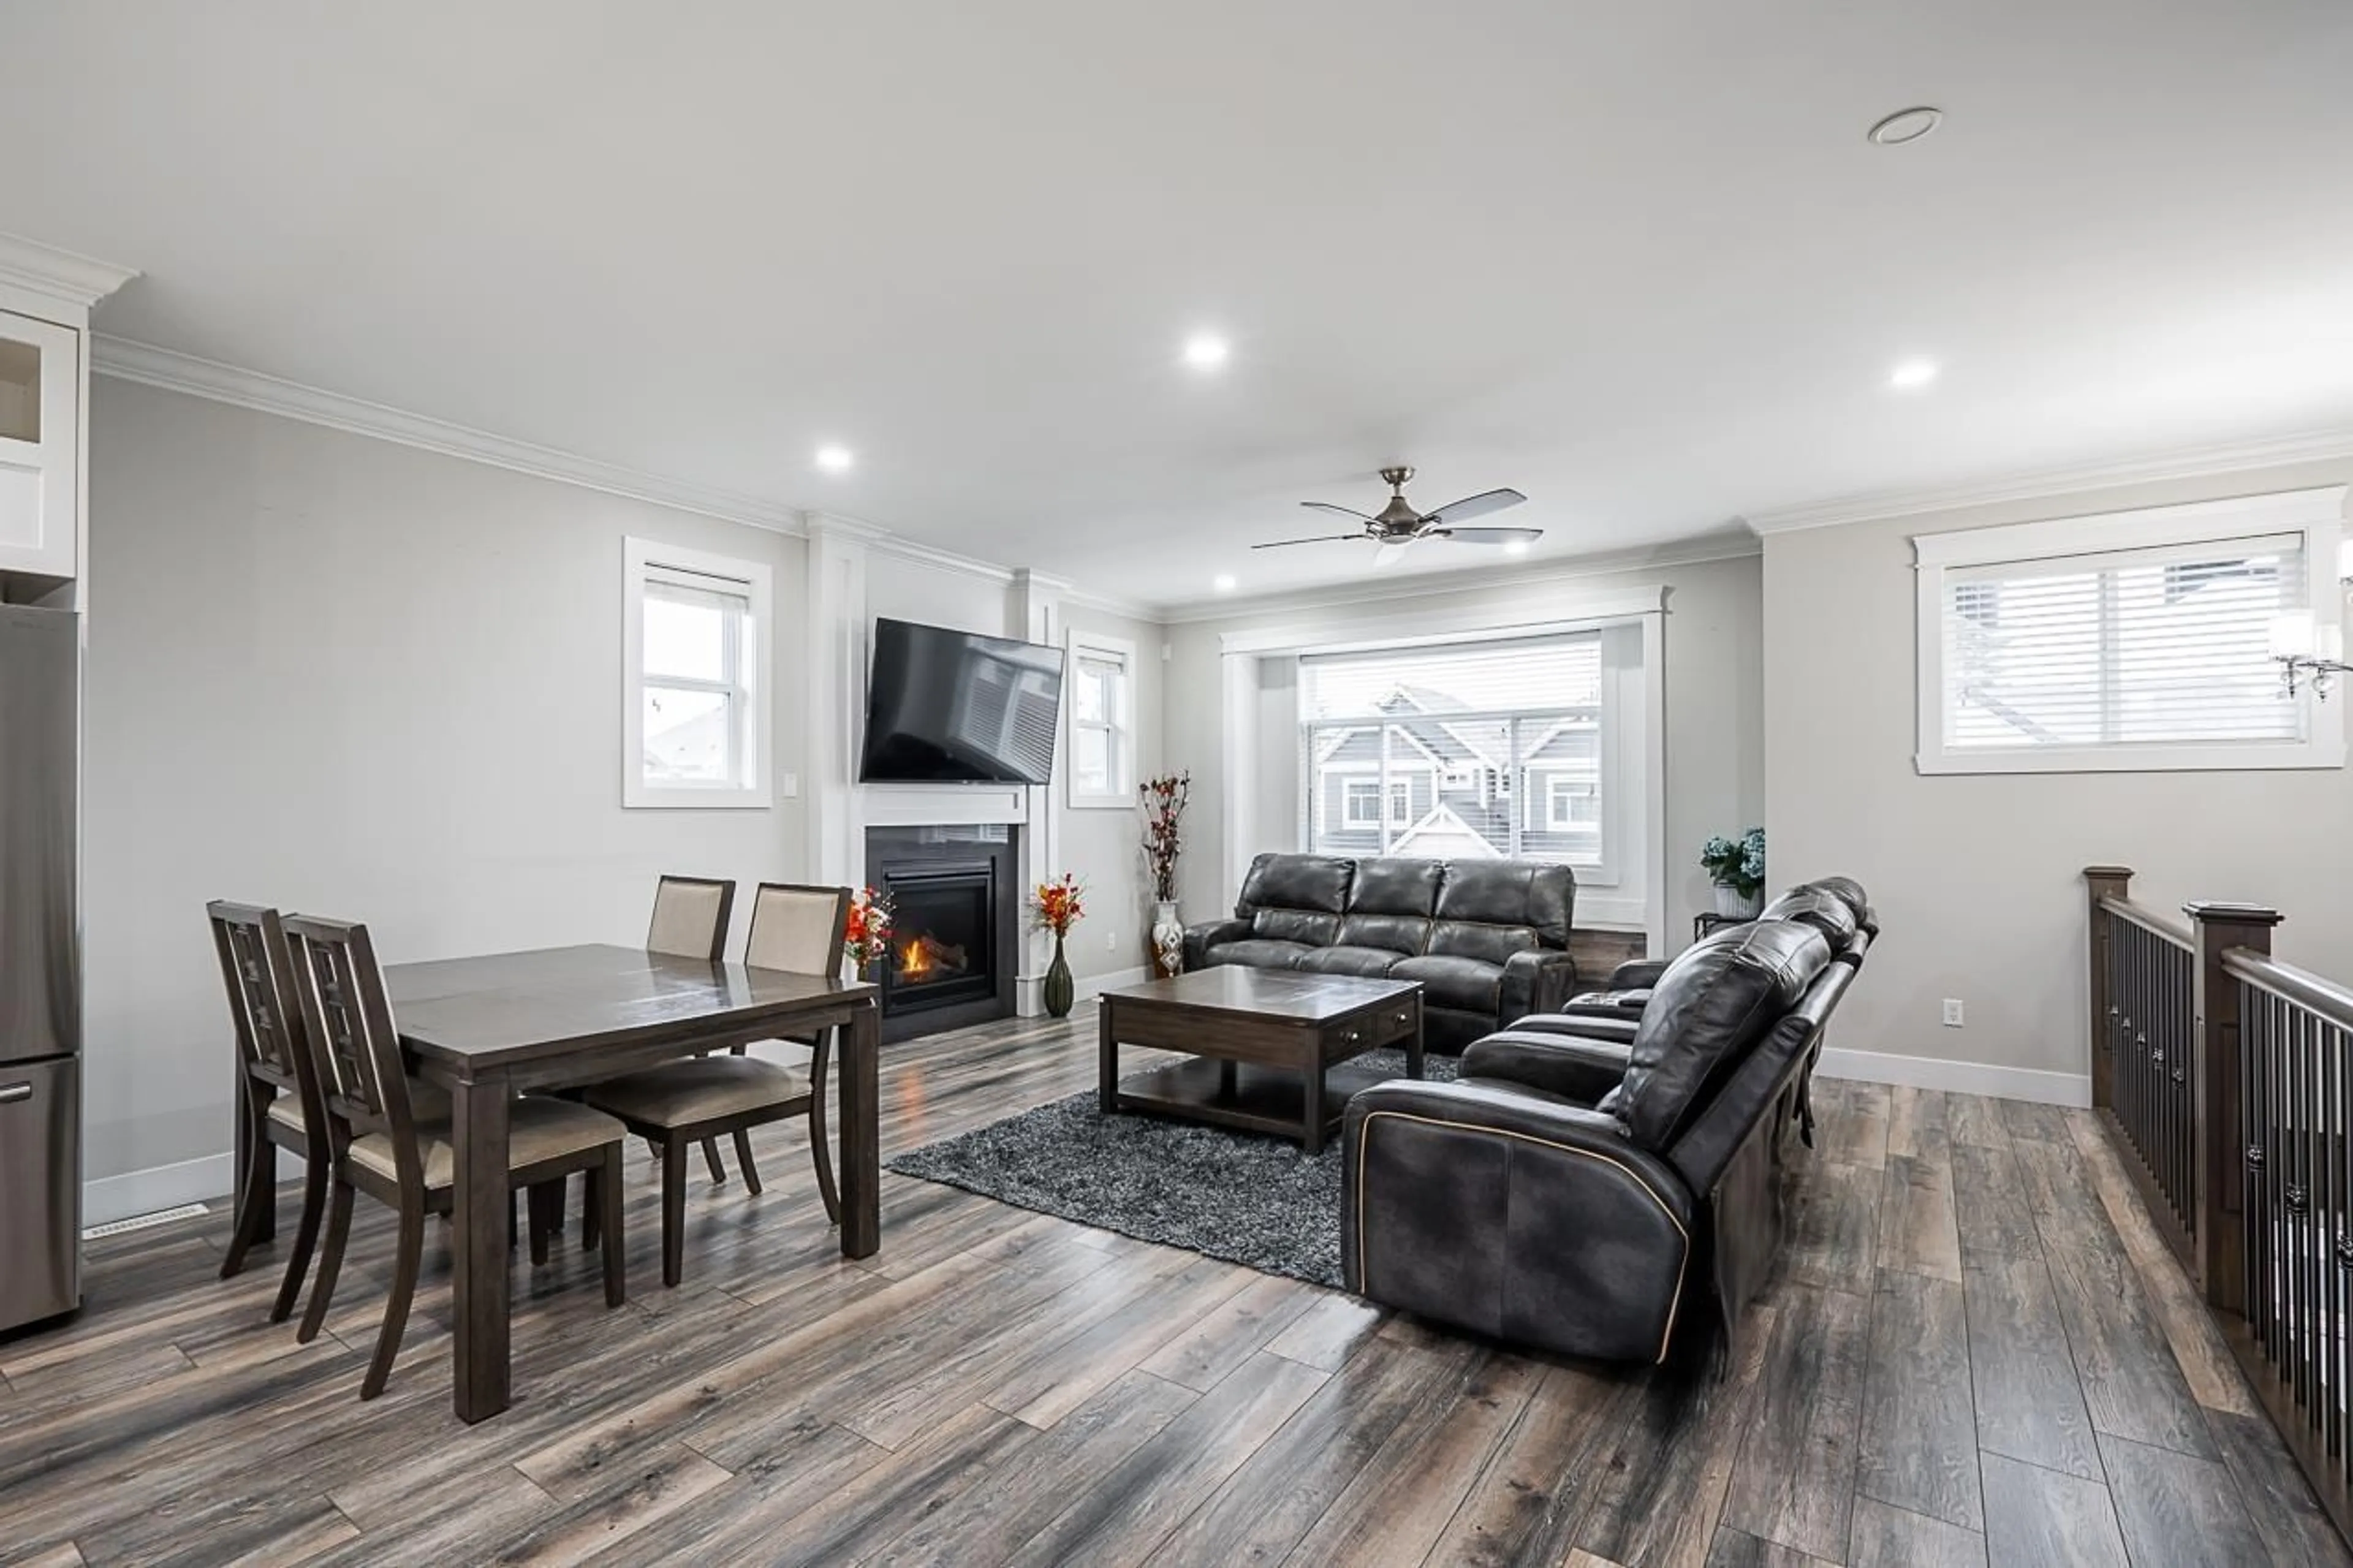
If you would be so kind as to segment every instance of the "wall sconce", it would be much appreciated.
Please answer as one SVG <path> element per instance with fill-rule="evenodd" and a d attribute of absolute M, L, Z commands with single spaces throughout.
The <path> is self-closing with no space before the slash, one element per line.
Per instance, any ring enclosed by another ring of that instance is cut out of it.
<path fill-rule="evenodd" d="M 2293 698 L 2307 681 L 2316 697 L 2325 701 L 2337 675 L 2353 673 L 2353 665 L 2344 662 L 2343 629 L 2337 625 L 2318 626 L 2311 610 L 2293 610 L 2274 616 L 2270 629 L 2270 656 L 2281 664 L 2285 694 Z M 2340 542 L 2338 561 L 2339 592 L 2353 588 L 2353 538 Z"/>

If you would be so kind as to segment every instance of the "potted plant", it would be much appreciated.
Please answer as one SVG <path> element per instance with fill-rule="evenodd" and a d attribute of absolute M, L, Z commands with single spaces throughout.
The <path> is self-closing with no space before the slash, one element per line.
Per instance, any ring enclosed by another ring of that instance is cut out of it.
<path fill-rule="evenodd" d="M 854 979 L 870 979 L 870 970 L 888 957 L 894 927 L 894 909 L 890 896 L 868 886 L 854 891 L 845 922 L 843 952 Z"/>
<path fill-rule="evenodd" d="M 1144 848 L 1151 876 L 1154 907 L 1149 936 L 1155 977 L 1163 978 L 1178 973 L 1182 967 L 1184 932 L 1177 903 L 1177 868 L 1181 845 L 1181 821 L 1189 795 L 1189 773 L 1152 778 L 1138 786 L 1145 819 Z"/>
<path fill-rule="evenodd" d="M 1064 952 L 1064 938 L 1083 914 L 1082 890 L 1073 874 L 1066 872 L 1057 880 L 1040 884 L 1034 891 L 1032 904 L 1038 926 L 1054 934 L 1054 954 L 1041 988 L 1041 1000 L 1049 1016 L 1059 1019 L 1069 1016 L 1074 1002 L 1074 983 Z"/>
<path fill-rule="evenodd" d="M 1736 838 L 1715 835 L 1704 845 L 1699 862 L 1715 885 L 1717 913 L 1732 919 L 1752 919 L 1759 912 L 1766 871 L 1766 837 L 1762 827 L 1752 827 Z"/>

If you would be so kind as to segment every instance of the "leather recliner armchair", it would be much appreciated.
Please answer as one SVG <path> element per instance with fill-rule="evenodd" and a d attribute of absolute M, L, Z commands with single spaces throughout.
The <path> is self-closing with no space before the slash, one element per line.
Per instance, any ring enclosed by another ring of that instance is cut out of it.
<path fill-rule="evenodd" d="M 1231 919 L 1196 925 L 1186 932 L 1185 966 L 1188 971 L 1223 964 L 1421 982 L 1426 1046 L 1449 1054 L 1516 1019 L 1561 1008 L 1577 986 L 1576 964 L 1566 951 L 1574 903 L 1574 874 L 1564 865 L 1511 860 L 1455 860 L 1261 853 L 1254 859 Z"/>
<path fill-rule="evenodd" d="M 1360 1091 L 1349 1102 L 1345 1127 L 1343 1242 L 1345 1281 L 1371 1300 L 1494 1337 L 1580 1358 L 1656 1362 L 1695 1319 L 1717 1325 L 1728 1345 L 1742 1309 L 1768 1273 L 1783 1231 L 1779 1174 L 1785 1134 L 1817 1037 L 1859 968 L 1869 933 L 1837 954 L 1814 923 L 1778 917 L 1715 931 L 1660 968 L 1628 1041 L 1514 1029 L 1472 1046 L 1452 1084 L 1395 1080 Z"/>

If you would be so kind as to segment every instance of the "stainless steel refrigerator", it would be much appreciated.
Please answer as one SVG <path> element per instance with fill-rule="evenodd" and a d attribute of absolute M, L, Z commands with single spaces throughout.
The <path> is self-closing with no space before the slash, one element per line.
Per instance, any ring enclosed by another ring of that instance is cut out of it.
<path fill-rule="evenodd" d="M 73 1310 L 79 1306 L 80 1121 L 80 994 L 76 902 L 79 647 L 77 616 L 66 611 L 0 606 L 0 1331 Z"/>

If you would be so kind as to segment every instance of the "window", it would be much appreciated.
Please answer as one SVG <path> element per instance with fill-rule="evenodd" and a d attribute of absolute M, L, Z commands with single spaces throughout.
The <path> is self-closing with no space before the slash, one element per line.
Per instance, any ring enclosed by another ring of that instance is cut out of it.
<path fill-rule="evenodd" d="M 2306 694 L 2288 696 L 2268 648 L 2272 622 L 2284 612 L 2315 611 L 2335 625 L 2335 593 L 2314 595 L 2312 562 L 2333 562 L 2343 490 L 2263 497 L 1919 537 L 1920 705 L 1918 770 L 1925 773 L 2200 769 L 2341 765 L 2341 718 Z"/>
<path fill-rule="evenodd" d="M 769 735 L 765 709 L 764 631 L 771 620 L 771 574 L 768 566 L 630 539 L 625 542 L 624 806 L 742 807 L 769 805 Z"/>
<path fill-rule="evenodd" d="M 1124 640 L 1073 630 L 1068 640 L 1070 658 L 1070 804 L 1073 808 L 1134 808 L 1135 805 L 1134 714 L 1134 647 Z"/>
<path fill-rule="evenodd" d="M 1336 854 L 1392 854 L 1441 858 L 1508 857 L 1564 861 L 1577 867 L 1581 881 L 1610 882 L 1620 858 L 1610 835 L 1618 826 L 1604 780 L 1613 747 L 1607 736 L 1618 709 L 1605 668 L 1606 632 L 1586 631 L 1543 637 L 1305 656 L 1300 659 L 1302 778 L 1313 849 Z"/>

